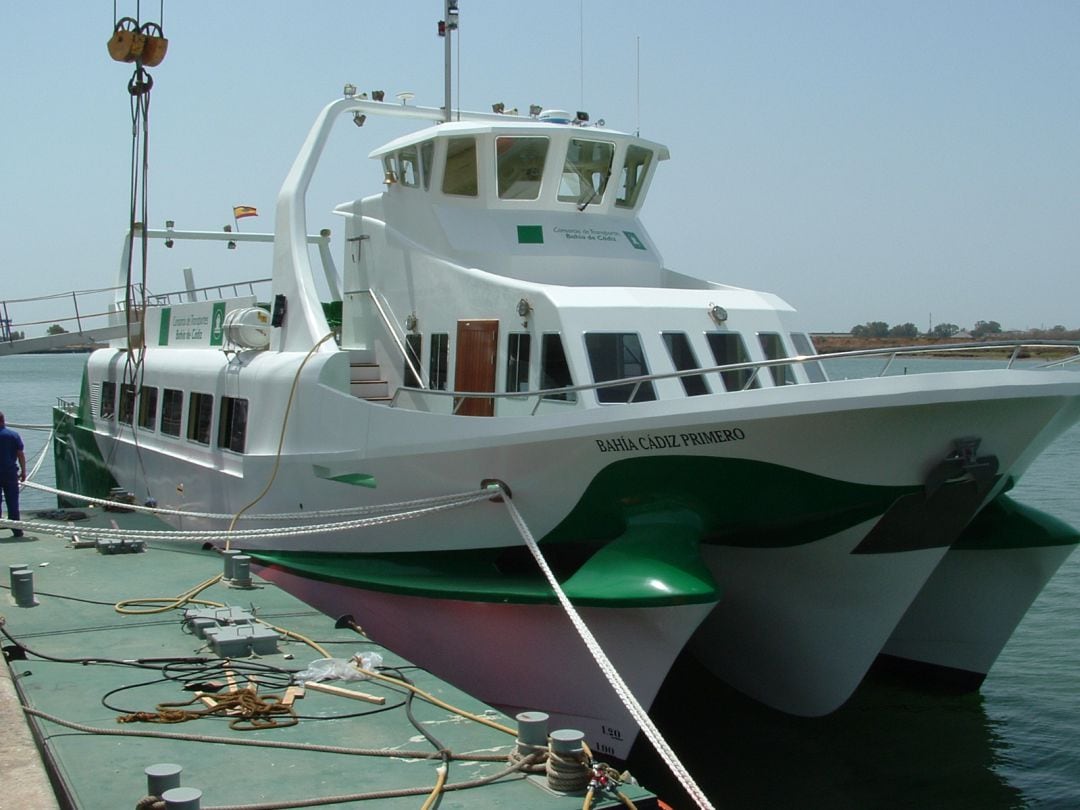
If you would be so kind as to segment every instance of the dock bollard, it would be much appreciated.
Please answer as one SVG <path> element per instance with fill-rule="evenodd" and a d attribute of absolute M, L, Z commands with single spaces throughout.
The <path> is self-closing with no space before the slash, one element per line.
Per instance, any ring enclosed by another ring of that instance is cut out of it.
<path fill-rule="evenodd" d="M 516 715 L 518 727 L 517 741 L 517 753 L 521 758 L 546 748 L 547 744 L 549 715 L 543 712 L 535 711 L 526 711 Z"/>
<path fill-rule="evenodd" d="M 584 790 L 588 785 L 591 777 L 590 772 L 585 763 L 585 756 L 583 744 L 584 733 L 575 729 L 561 729 L 550 732 L 549 755 L 547 762 L 547 782 L 550 789 L 562 792 L 575 792 Z"/>
<path fill-rule="evenodd" d="M 180 786 L 182 766 L 171 763 L 159 763 L 148 767 L 144 769 L 147 779 L 147 792 L 149 796 L 160 797 L 167 791 Z"/>
<path fill-rule="evenodd" d="M 18 564 L 9 564 L 9 583 L 12 588 L 14 588 L 15 578 L 15 572 L 22 570 L 29 570 L 29 565 L 24 563 L 20 563 Z"/>
<path fill-rule="evenodd" d="M 240 554 L 232 558 L 233 567 L 231 581 L 232 587 L 245 588 L 253 587 L 250 573 L 250 557 L 246 555 Z"/>
<path fill-rule="evenodd" d="M 177 787 L 165 791 L 161 796 L 165 803 L 167 810 L 200 810 L 201 806 L 202 791 L 195 788 L 185 787 Z"/>
<path fill-rule="evenodd" d="M 235 549 L 225 549 L 222 552 L 224 562 L 223 567 L 223 579 L 228 581 L 234 579 L 234 561 L 237 556 L 242 555 L 242 551 Z"/>
<path fill-rule="evenodd" d="M 29 568 L 25 567 L 11 571 L 11 592 L 16 605 L 20 607 L 31 607 L 39 604 L 34 596 L 33 573 Z"/>

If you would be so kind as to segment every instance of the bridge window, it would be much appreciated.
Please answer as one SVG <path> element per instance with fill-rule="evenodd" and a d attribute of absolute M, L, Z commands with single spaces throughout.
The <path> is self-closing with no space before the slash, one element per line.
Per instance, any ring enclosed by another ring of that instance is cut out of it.
<path fill-rule="evenodd" d="M 664 332 L 662 336 L 676 371 L 684 371 L 700 367 L 693 352 L 686 334 L 679 332 Z M 703 375 L 688 375 L 679 378 L 687 396 L 703 395 L 708 393 Z"/>
<path fill-rule="evenodd" d="M 550 140 L 546 137 L 521 137 L 499 136 L 496 141 L 498 195 L 502 199 L 538 199 L 540 192 L 543 173 Z"/>
<path fill-rule="evenodd" d="M 598 383 L 632 377 L 645 376 L 649 373 L 639 336 L 634 333 L 587 333 L 584 338 L 594 381 Z M 597 389 L 598 400 L 602 403 L 651 401 L 657 399 L 652 381 L 640 383 L 628 383 L 624 385 L 610 386 Z"/>
<path fill-rule="evenodd" d="M 210 445 L 211 427 L 213 412 L 213 395 L 192 392 L 189 399 L 189 408 L 187 428 L 187 438 L 205 445 Z"/>
<path fill-rule="evenodd" d="M 544 390 L 568 387 L 573 385 L 571 374 L 560 335 L 554 333 L 542 335 L 541 356 L 540 387 Z M 576 401 L 576 394 L 572 392 L 561 392 L 545 395 L 546 399 L 566 401 Z"/>
<path fill-rule="evenodd" d="M 239 453 L 243 453 L 245 449 L 248 408 L 248 399 L 222 397 L 221 408 L 221 415 L 218 434 L 218 446 Z"/>
<path fill-rule="evenodd" d="M 792 333 L 791 338 L 797 352 L 801 355 L 809 356 L 817 354 L 808 335 L 804 333 Z M 820 363 L 815 361 L 802 364 L 811 382 L 823 382 L 827 380 L 826 375 Z"/>
<path fill-rule="evenodd" d="M 578 139 L 571 139 L 568 148 L 558 192 L 558 201 L 572 202 L 582 205 L 599 202 L 602 198 L 611 173 L 614 148 L 613 143 Z"/>
<path fill-rule="evenodd" d="M 402 149 L 398 156 L 398 177 L 399 181 L 404 187 L 419 187 L 420 177 L 419 154 L 416 146 L 412 145 Z"/>
<path fill-rule="evenodd" d="M 653 155 L 651 150 L 635 145 L 630 145 L 627 149 L 620 178 L 618 194 L 614 204 L 619 207 L 632 208 L 636 206 L 648 172 Z"/>
<path fill-rule="evenodd" d="M 524 392 L 529 390 L 529 372 L 531 341 L 531 335 L 527 333 L 509 333 L 508 339 L 507 366 L 506 371 L 506 392 Z"/>
<path fill-rule="evenodd" d="M 115 416 L 116 398 L 116 384 L 113 382 L 102 382 L 99 415 L 101 418 L 110 420 Z"/>
<path fill-rule="evenodd" d="M 157 409 L 158 389 L 154 387 L 143 386 L 140 390 L 139 398 L 138 419 L 138 427 L 153 431 L 154 430 L 157 414 Z"/>
<path fill-rule="evenodd" d="M 165 388 L 163 394 L 160 432 L 164 434 L 179 437 L 181 430 L 181 422 L 183 403 L 183 393 L 179 390 Z"/>
<path fill-rule="evenodd" d="M 442 186 L 444 194 L 477 197 L 478 189 L 476 143 L 473 137 L 448 138 L 446 161 Z"/>
<path fill-rule="evenodd" d="M 421 381 L 419 377 L 421 366 L 422 334 L 410 333 L 405 336 L 406 359 L 404 363 L 403 378 L 405 387 L 421 388 Z"/>
<path fill-rule="evenodd" d="M 448 334 L 444 333 L 431 334 L 431 352 L 429 360 L 429 385 L 432 390 L 447 390 L 448 338 Z"/>
<path fill-rule="evenodd" d="M 120 385 L 120 397 L 119 404 L 118 421 L 124 424 L 131 425 L 134 420 L 134 416 L 135 394 L 136 390 L 133 384 L 125 383 Z"/>
<path fill-rule="evenodd" d="M 420 144 L 421 166 L 423 185 L 424 190 L 429 190 L 434 162 L 434 141 L 429 140 Z"/>
<path fill-rule="evenodd" d="M 778 333 L 759 333 L 758 338 L 767 359 L 772 360 L 782 359 L 788 356 L 781 337 Z M 778 386 L 796 384 L 796 379 L 791 365 L 775 365 L 770 368 L 774 384 Z"/>
<path fill-rule="evenodd" d="M 740 335 L 736 333 L 724 332 L 710 332 L 706 336 L 716 364 L 721 366 L 735 364 L 746 363 L 750 361 L 749 355 Z M 719 372 L 726 391 L 739 391 L 747 387 L 758 388 L 760 384 L 752 369 L 737 369 Z"/>

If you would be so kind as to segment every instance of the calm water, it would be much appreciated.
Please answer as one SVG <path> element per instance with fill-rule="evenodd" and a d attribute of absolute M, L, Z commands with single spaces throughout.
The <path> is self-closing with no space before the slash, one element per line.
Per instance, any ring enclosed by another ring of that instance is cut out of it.
<path fill-rule="evenodd" d="M 870 678 L 846 706 L 829 717 L 811 720 L 787 717 L 755 705 L 706 677 L 688 657 L 679 660 L 653 711 L 657 723 L 718 808 L 805 807 L 853 808 L 1080 808 L 1080 635 L 1076 616 L 1080 599 L 1080 554 L 1068 560 L 1028 613 L 978 694 L 956 697 L 919 694 L 884 678 Z M 10 423 L 47 425 L 56 396 L 76 397 L 85 355 L 0 357 L 3 392 L 0 407 Z M 1080 526 L 1080 429 L 1075 426 L 1039 457 L 1013 492 L 1016 498 Z M 677 789 L 668 786 L 664 770 L 651 760 L 639 744 L 632 767 L 647 784 L 666 795 L 673 806 L 684 807 Z M 30 462 L 47 439 L 48 432 L 21 429 Z M 900 363 L 895 373 L 913 373 L 966 361 L 926 361 Z M 24 508 L 49 508 L 54 501 L 28 490 L 23 499 Z M 867 368 L 830 369 L 833 376 L 860 376 Z M 41 482 L 52 484 L 51 456 L 38 474 Z"/>

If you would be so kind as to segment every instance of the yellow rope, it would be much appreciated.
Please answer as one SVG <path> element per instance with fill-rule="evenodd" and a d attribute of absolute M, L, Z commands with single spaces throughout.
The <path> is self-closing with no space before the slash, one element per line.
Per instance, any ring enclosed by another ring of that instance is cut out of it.
<path fill-rule="evenodd" d="M 318 341 L 309 351 L 297 369 L 288 397 L 271 475 L 264 488 L 256 498 L 235 513 L 227 531 L 232 532 L 237 522 L 246 511 L 258 503 L 269 491 L 278 473 L 288 421 L 301 373 L 306 364 L 322 344 L 334 337 L 334 333 L 330 332 Z M 225 550 L 231 549 L 231 539 L 226 541 Z"/>
<path fill-rule="evenodd" d="M 421 810 L 431 810 L 437 803 L 447 779 L 447 769 L 445 765 L 442 765 L 437 768 L 437 779 L 432 792 L 421 806 Z"/>

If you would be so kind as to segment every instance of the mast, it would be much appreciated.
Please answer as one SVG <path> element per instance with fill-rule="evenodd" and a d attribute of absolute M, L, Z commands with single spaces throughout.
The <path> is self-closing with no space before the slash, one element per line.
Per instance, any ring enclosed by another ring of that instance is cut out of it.
<path fill-rule="evenodd" d="M 458 0 L 445 0 L 444 17 L 438 27 L 439 35 L 444 38 L 444 74 L 445 96 L 444 121 L 452 120 L 451 88 L 452 32 L 458 29 Z"/>

